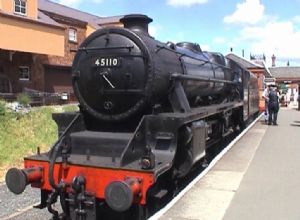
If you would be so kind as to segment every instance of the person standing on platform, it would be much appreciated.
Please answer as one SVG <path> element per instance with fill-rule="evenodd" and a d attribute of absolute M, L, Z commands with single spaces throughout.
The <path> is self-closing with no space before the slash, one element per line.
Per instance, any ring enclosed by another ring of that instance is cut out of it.
<path fill-rule="evenodd" d="M 268 108 L 269 114 L 268 125 L 274 124 L 272 125 L 278 125 L 277 122 L 277 117 L 279 109 L 279 95 L 277 91 L 276 87 L 270 87 L 268 97 L 269 102 L 268 103 Z"/>
<path fill-rule="evenodd" d="M 297 98 L 298 102 L 298 110 L 300 110 L 300 90 L 298 94 L 298 100 Z"/>
<path fill-rule="evenodd" d="M 268 105 L 269 97 L 268 98 L 269 92 L 269 86 L 270 88 L 269 84 L 265 89 L 262 94 L 262 97 L 265 101 L 265 105 L 264 116 L 265 122 L 267 125 L 269 117 L 268 109 Z"/>
<path fill-rule="evenodd" d="M 294 89 L 294 98 L 293 103 L 294 101 L 294 106 L 297 106 L 298 102 L 298 93 L 297 89 Z"/>

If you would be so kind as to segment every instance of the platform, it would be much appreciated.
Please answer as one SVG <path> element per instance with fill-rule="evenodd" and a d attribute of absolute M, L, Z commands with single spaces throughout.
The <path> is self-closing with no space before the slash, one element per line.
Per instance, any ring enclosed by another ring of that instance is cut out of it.
<path fill-rule="evenodd" d="M 254 125 L 210 170 L 206 175 L 192 186 L 189 191 L 176 201 L 172 207 L 164 209 L 151 219 L 170 220 L 281 220 L 285 219 L 292 220 L 300 220 L 300 112 L 293 108 L 281 108 L 278 115 L 278 126 L 271 126 L 265 125 L 263 119 L 258 120 Z"/>

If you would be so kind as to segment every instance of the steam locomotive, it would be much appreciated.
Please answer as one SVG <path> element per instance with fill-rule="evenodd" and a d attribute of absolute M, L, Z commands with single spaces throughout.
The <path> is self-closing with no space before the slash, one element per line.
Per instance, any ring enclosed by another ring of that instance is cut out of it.
<path fill-rule="evenodd" d="M 47 208 L 55 219 L 104 219 L 105 213 L 110 213 L 109 219 L 126 216 L 131 219 L 144 219 L 147 215 L 147 205 L 161 201 L 167 195 L 174 193 L 177 181 L 187 175 L 195 165 L 204 161 L 211 146 L 234 132 L 242 130 L 246 123 L 258 113 L 258 90 L 257 77 L 231 60 L 218 53 L 202 51 L 198 44 L 184 42 L 175 44 L 170 42 L 166 43 L 159 42 L 148 34 L 148 24 L 153 20 L 144 15 L 126 15 L 121 20 L 125 28 L 110 27 L 97 30 L 82 43 L 75 56 L 72 68 L 73 87 L 79 102 L 80 111 L 76 113 L 68 113 L 52 114 L 58 126 L 59 138 L 48 153 L 40 153 L 24 158 L 24 169 L 11 168 L 6 175 L 7 186 L 14 194 L 21 194 L 28 184 L 41 190 L 41 203 L 36 208 Z M 59 197 L 62 209 L 61 214 L 52 207 Z"/>

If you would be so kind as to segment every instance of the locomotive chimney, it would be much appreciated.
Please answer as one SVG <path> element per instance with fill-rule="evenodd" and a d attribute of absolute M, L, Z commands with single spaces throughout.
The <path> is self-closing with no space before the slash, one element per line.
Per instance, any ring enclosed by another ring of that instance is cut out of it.
<path fill-rule="evenodd" d="M 131 14 L 123 17 L 123 18 L 119 20 L 124 24 L 124 28 L 127 28 L 135 32 L 141 33 L 147 35 L 149 35 L 148 28 L 148 24 L 153 21 L 152 19 L 145 15 L 139 14 Z"/>
<path fill-rule="evenodd" d="M 276 63 L 276 58 L 274 54 L 273 54 L 271 58 L 272 58 L 272 67 L 275 67 L 276 66 L 275 61 Z"/>

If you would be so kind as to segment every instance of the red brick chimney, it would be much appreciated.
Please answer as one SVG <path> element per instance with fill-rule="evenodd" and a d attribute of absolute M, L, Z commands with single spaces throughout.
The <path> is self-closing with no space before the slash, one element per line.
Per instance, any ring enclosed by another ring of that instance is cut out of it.
<path fill-rule="evenodd" d="M 275 66 L 276 56 L 273 54 L 271 58 L 272 58 L 272 67 L 275 67 L 276 65 Z"/>

